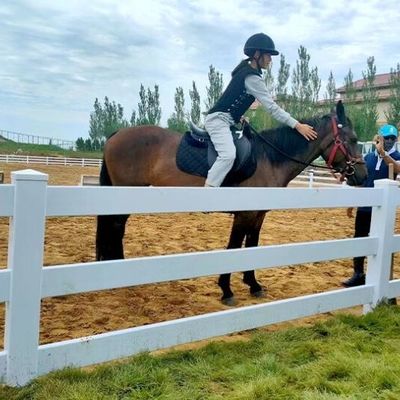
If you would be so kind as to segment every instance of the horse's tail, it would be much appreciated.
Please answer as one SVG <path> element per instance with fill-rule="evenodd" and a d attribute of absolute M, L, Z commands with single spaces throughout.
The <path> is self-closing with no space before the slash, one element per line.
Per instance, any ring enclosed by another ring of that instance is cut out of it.
<path fill-rule="evenodd" d="M 122 242 L 125 230 L 125 225 L 129 215 L 99 215 L 97 218 L 96 243 L 96 261 L 119 259 L 124 258 L 123 249 L 123 242 Z M 100 172 L 100 186 L 112 186 L 112 183 L 104 156 Z M 117 132 L 114 132 L 111 136 Z"/>
<path fill-rule="evenodd" d="M 112 186 L 112 184 L 108 171 L 105 160 L 104 156 L 103 155 L 102 167 L 101 165 L 100 176 L 100 186 Z M 118 132 L 118 130 L 114 132 L 107 138 L 107 140 Z"/>
<path fill-rule="evenodd" d="M 105 159 L 104 160 L 104 156 L 103 159 L 100 172 L 100 176 L 99 180 L 100 182 L 100 186 L 112 186 L 112 184 L 108 171 Z"/>

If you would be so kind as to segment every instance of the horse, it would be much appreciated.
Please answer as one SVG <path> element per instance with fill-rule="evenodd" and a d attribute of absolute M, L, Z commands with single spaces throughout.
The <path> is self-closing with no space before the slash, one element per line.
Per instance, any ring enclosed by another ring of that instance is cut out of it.
<path fill-rule="evenodd" d="M 304 169 L 321 155 L 327 165 L 332 171 L 339 172 L 349 185 L 357 186 L 362 184 L 367 174 L 366 167 L 357 145 L 358 141 L 350 120 L 346 115 L 343 104 L 339 101 L 332 113 L 304 121 L 313 126 L 318 134 L 317 140 L 308 141 L 292 128 L 282 126 L 252 135 L 254 154 L 257 163 L 253 175 L 235 186 L 244 187 L 285 187 Z M 103 154 L 103 162 L 100 175 L 100 185 L 107 186 L 204 186 L 205 178 L 184 172 L 177 167 L 176 154 L 182 135 L 164 128 L 148 125 L 123 128 L 114 133 L 106 142 Z M 123 247 L 123 238 L 128 215 L 97 216 L 96 249 L 96 260 L 100 261 L 124 258 Z M 233 223 L 227 249 L 240 248 L 244 241 L 246 247 L 258 246 L 260 232 L 267 210 L 234 212 Z M 226 273 L 219 276 L 218 283 L 222 291 L 221 302 L 233 306 L 236 302 L 230 286 L 230 274 Z M 243 272 L 243 282 L 249 286 L 250 294 L 256 297 L 264 297 L 265 291 L 257 281 L 253 270 Z M 211 188 L 206 190 L 219 190 Z"/>

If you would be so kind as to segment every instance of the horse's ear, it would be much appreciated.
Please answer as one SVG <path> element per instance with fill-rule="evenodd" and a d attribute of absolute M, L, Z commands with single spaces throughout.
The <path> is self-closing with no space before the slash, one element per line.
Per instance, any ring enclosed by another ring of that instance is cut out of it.
<path fill-rule="evenodd" d="M 344 126 L 346 123 L 346 118 L 344 106 L 341 100 L 340 99 L 336 105 L 336 112 L 338 123 L 342 124 Z"/>

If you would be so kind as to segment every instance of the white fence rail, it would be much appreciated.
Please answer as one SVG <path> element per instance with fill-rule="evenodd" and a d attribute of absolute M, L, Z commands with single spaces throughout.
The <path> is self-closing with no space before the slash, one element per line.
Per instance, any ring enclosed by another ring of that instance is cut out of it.
<path fill-rule="evenodd" d="M 34 164 L 56 165 L 67 166 L 96 167 L 101 167 L 102 159 L 75 158 L 55 157 L 38 156 L 26 155 L 4 154 L 0 154 L 0 163 L 11 163 Z"/>
<path fill-rule="evenodd" d="M 0 140 L 5 139 L 20 143 L 44 145 L 53 145 L 58 146 L 64 149 L 73 149 L 75 146 L 75 142 L 68 140 L 49 137 L 40 136 L 36 135 L 10 131 L 6 130 L 0 130 Z"/>
<path fill-rule="evenodd" d="M 396 182 L 387 180 L 377 182 L 377 188 L 343 188 L 335 190 L 333 197 L 331 188 L 222 188 L 209 190 L 204 188 L 122 187 L 61 187 L 47 186 L 47 175 L 30 170 L 12 172 L 12 184 L 0 186 L 0 216 L 11 216 L 8 261 L 7 269 L 0 271 L 0 301 L 6 302 L 5 350 L 0 353 L 0 378 L 10 385 L 23 385 L 36 376 L 67 366 L 83 366 L 106 361 L 148 350 L 152 350 L 239 331 L 310 315 L 363 304 L 367 311 L 382 299 L 400 296 L 400 280 L 389 281 L 392 252 L 400 251 L 400 235 L 394 235 L 395 212 L 400 203 L 400 190 Z M 46 216 L 51 216 L 210 211 L 224 211 L 373 206 L 371 236 L 363 238 L 265 246 L 253 248 L 199 252 L 195 253 L 145 257 L 122 260 L 43 267 L 44 229 Z M 352 257 L 368 255 L 367 285 L 349 289 L 343 289 L 164 322 L 39 346 L 40 301 L 45 297 L 107 289 L 246 270 L 252 268 L 270 268 L 302 263 Z"/>

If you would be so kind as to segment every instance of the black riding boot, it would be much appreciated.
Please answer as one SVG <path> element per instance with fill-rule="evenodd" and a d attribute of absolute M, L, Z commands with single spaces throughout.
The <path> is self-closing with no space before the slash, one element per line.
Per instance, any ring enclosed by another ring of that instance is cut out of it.
<path fill-rule="evenodd" d="M 363 285 L 365 284 L 364 263 L 364 261 L 365 257 L 355 257 L 353 261 L 354 263 L 354 272 L 352 277 L 342 283 L 346 287 L 353 287 Z"/>

